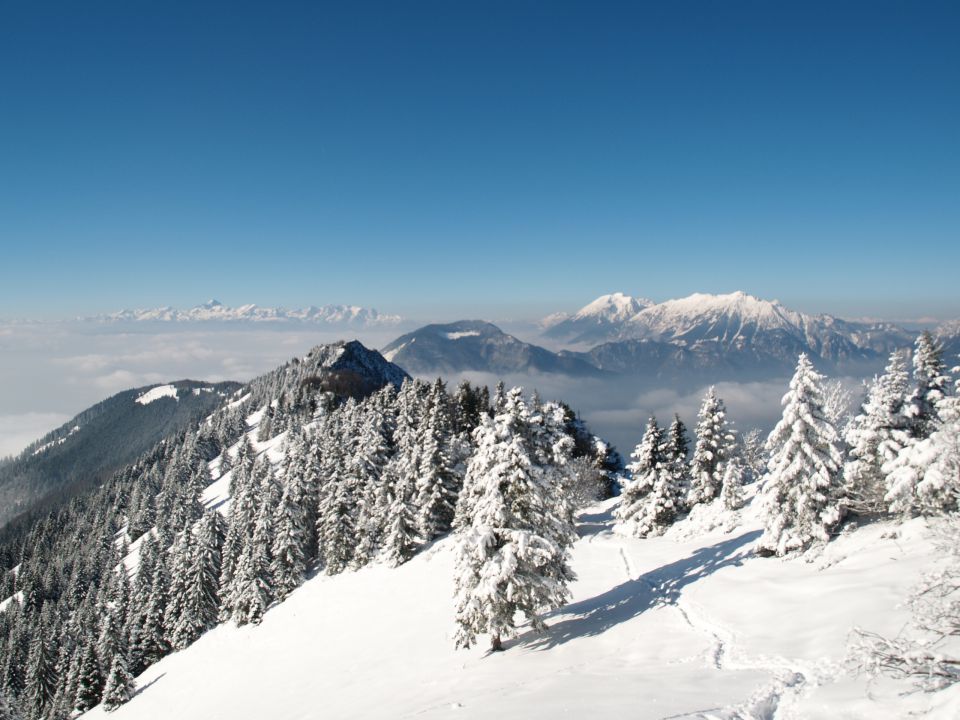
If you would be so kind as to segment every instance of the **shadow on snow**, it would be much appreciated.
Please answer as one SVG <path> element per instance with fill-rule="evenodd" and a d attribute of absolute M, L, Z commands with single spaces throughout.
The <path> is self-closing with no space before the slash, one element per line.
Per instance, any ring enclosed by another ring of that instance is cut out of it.
<path fill-rule="evenodd" d="M 556 623 L 540 635 L 529 630 L 508 645 L 523 646 L 538 650 L 546 650 L 580 637 L 596 636 L 653 608 L 675 604 L 684 588 L 726 567 L 739 566 L 752 551 L 743 549 L 759 537 L 761 531 L 751 531 L 708 547 L 700 548 L 688 557 L 662 566 L 619 585 L 597 596 L 571 604 L 550 615 L 576 615 Z M 584 518 L 591 524 L 591 519 Z"/>

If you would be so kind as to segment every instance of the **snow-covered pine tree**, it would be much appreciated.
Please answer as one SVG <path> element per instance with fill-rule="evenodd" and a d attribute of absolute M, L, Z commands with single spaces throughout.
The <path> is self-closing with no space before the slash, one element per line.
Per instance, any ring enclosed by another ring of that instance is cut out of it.
<path fill-rule="evenodd" d="M 956 511 L 960 506 L 960 378 L 956 393 L 940 398 L 937 404 L 938 415 L 934 430 L 927 438 L 917 439 L 906 444 L 896 457 L 883 465 L 883 472 L 887 474 L 889 489 L 886 499 L 891 503 L 891 512 L 907 516 L 917 513 L 927 516 Z"/>
<path fill-rule="evenodd" d="M 251 541 L 257 514 L 257 495 L 260 478 L 256 474 L 257 462 L 254 458 L 252 447 L 244 440 L 240 445 L 238 456 L 230 481 L 231 502 L 228 513 L 226 534 L 221 555 L 221 571 L 219 595 L 223 603 L 221 607 L 221 619 L 226 620 L 232 618 L 233 610 L 230 600 L 236 591 L 235 576 L 235 568 L 245 548 Z"/>
<path fill-rule="evenodd" d="M 520 389 L 515 387 L 504 399 L 501 412 L 491 419 L 485 418 L 475 432 L 478 448 L 468 464 L 464 490 L 473 497 L 471 525 L 461 532 L 457 546 L 455 586 L 457 631 L 455 640 L 458 647 L 470 647 L 480 633 L 490 634 L 492 650 L 502 650 L 502 639 L 515 631 L 515 616 L 519 612 L 526 616 L 534 629 L 542 629 L 541 611 L 560 607 L 568 597 L 567 583 L 574 577 L 567 564 L 568 550 L 576 535 L 567 513 L 559 509 L 555 496 L 563 485 L 562 467 L 546 460 L 545 449 L 538 439 L 547 436 L 534 425 Z"/>
<path fill-rule="evenodd" d="M 909 397 L 904 411 L 909 418 L 912 438 L 919 440 L 929 437 L 939 424 L 938 405 L 947 394 L 949 382 L 944 361 L 942 344 L 928 331 L 924 331 L 916 340 L 913 358 L 913 370 L 914 388 Z"/>
<path fill-rule="evenodd" d="M 689 506 L 710 502 L 720 495 L 722 486 L 723 466 L 728 457 L 735 452 L 735 436 L 727 422 L 725 405 L 716 393 L 715 388 L 711 385 L 705 396 L 698 414 L 698 423 L 696 427 L 696 442 L 691 465 L 691 485 L 687 500 Z"/>
<path fill-rule="evenodd" d="M 273 519 L 273 532 L 271 570 L 276 598 L 281 601 L 303 582 L 307 568 L 308 556 L 314 543 L 315 521 L 311 522 L 310 516 L 316 514 L 309 509 L 311 493 L 306 484 L 310 481 L 307 474 L 307 448 L 302 433 L 294 432 L 288 439 L 282 482 L 282 494 Z"/>
<path fill-rule="evenodd" d="M 348 568 L 352 560 L 354 548 L 357 501 L 353 493 L 354 488 L 347 470 L 348 461 L 342 443 L 346 440 L 341 428 L 319 438 L 323 444 L 323 482 L 320 493 L 317 526 L 320 555 L 323 567 L 327 574 L 337 574 Z"/>
<path fill-rule="evenodd" d="M 745 470 L 738 457 L 732 457 L 727 462 L 724 471 L 721 494 L 721 498 L 725 509 L 732 511 L 742 508 L 744 504 L 744 494 L 743 489 Z"/>
<path fill-rule="evenodd" d="M 631 455 L 633 461 L 626 466 L 631 478 L 623 486 L 619 505 L 615 512 L 618 531 L 631 536 L 636 534 L 635 524 L 642 511 L 646 497 L 652 491 L 658 468 L 664 464 L 664 434 L 655 417 L 651 417 L 647 423 L 643 438 Z"/>
<path fill-rule="evenodd" d="M 395 425 L 395 390 L 389 385 L 361 404 L 358 424 L 352 429 L 357 441 L 350 464 L 351 484 L 357 497 L 356 524 L 357 541 L 352 562 L 353 566 L 358 568 L 372 561 L 382 545 L 388 506 L 388 490 L 385 486 L 385 472 L 392 450 L 392 441 Z"/>
<path fill-rule="evenodd" d="M 197 525 L 187 574 L 186 595 L 182 616 L 174 631 L 174 643 L 178 646 L 186 646 L 198 638 L 203 632 L 216 624 L 220 607 L 219 582 L 222 558 L 221 553 L 226 531 L 222 515 L 216 510 L 211 509 L 206 511 Z"/>
<path fill-rule="evenodd" d="M 901 352 L 893 352 L 884 372 L 871 383 L 860 412 L 849 422 L 844 438 L 849 448 L 848 459 L 843 468 L 844 486 L 844 504 L 858 514 L 874 514 L 886 512 L 890 504 L 885 498 L 888 491 L 887 475 L 883 472 L 884 464 L 895 458 L 906 444 L 910 443 L 909 420 L 904 411 L 909 382 L 905 355 Z"/>
<path fill-rule="evenodd" d="M 129 700 L 133 695 L 135 688 L 135 680 L 128 670 L 125 652 L 119 652 L 113 656 L 110 662 L 102 698 L 104 708 L 108 711 L 114 710 Z"/>
<path fill-rule="evenodd" d="M 52 606 L 45 605 L 36 634 L 31 640 L 26 670 L 24 697 L 30 717 L 42 718 L 52 703 L 56 690 L 57 683 L 56 664 L 57 657 L 54 642 L 55 634 Z"/>
<path fill-rule="evenodd" d="M 684 482 L 685 453 L 682 423 L 677 418 L 672 425 L 673 436 L 666 436 L 656 425 L 655 417 L 650 419 L 654 427 L 648 426 L 650 444 L 660 439 L 660 447 L 644 448 L 646 468 L 639 478 L 634 477 L 637 482 L 636 490 L 643 493 L 632 507 L 627 507 L 624 512 L 631 515 L 619 529 L 636 537 L 646 537 L 660 535 L 672 524 L 683 507 L 683 496 L 686 488 Z"/>
<path fill-rule="evenodd" d="M 280 487 L 273 467 L 266 455 L 257 460 L 254 470 L 254 481 L 257 487 L 256 493 L 258 505 L 252 533 L 247 539 L 234 573 L 234 581 L 226 603 L 230 608 L 232 618 L 237 625 L 249 623 L 258 624 L 274 597 L 271 573 L 271 550 L 272 522 L 279 504 Z"/>
<path fill-rule="evenodd" d="M 144 627 L 155 575 L 157 574 L 160 563 L 159 552 L 155 538 L 150 533 L 141 542 L 139 550 L 139 561 L 132 585 L 130 606 L 127 615 L 125 633 L 129 639 L 130 654 L 129 658 L 131 671 L 136 675 L 143 671 L 149 664 L 145 657 L 145 636 Z"/>
<path fill-rule="evenodd" d="M 419 442 L 419 427 L 427 408 L 427 386 L 418 380 L 403 383 L 397 398 L 396 423 L 393 438 L 394 453 L 388 462 L 384 474 L 387 512 L 384 521 L 383 555 L 387 563 L 397 567 L 411 558 L 421 543 L 417 524 L 418 510 L 416 506 L 417 482 L 420 475 L 421 449 Z"/>
<path fill-rule="evenodd" d="M 103 675 L 93 640 L 89 639 L 85 644 L 81 652 L 81 658 L 78 671 L 77 690 L 73 708 L 82 713 L 93 708 L 101 702 L 105 679 Z"/>
<path fill-rule="evenodd" d="M 187 594 L 189 590 L 189 571 L 192 553 L 192 529 L 188 528 L 179 533 L 169 553 L 169 573 L 170 581 L 168 591 L 168 601 L 166 605 L 164 616 L 164 626 L 166 635 L 173 649 L 182 649 L 188 646 L 193 640 L 176 632 L 181 625 L 182 617 L 186 609 Z"/>
<path fill-rule="evenodd" d="M 155 570 L 149 595 L 143 614 L 139 637 L 140 649 L 139 654 L 146 666 L 153 664 L 166 655 L 170 650 L 164 620 L 168 597 L 169 581 L 164 563 L 159 561 Z"/>
<path fill-rule="evenodd" d="M 762 505 L 765 529 L 757 544 L 757 553 L 763 555 L 781 555 L 805 549 L 816 541 L 828 541 L 830 533 L 842 520 L 842 509 L 839 502 L 840 489 L 839 476 L 842 459 L 837 446 L 837 432 L 826 418 L 823 407 L 822 378 L 805 354 L 801 354 L 787 393 L 782 400 L 784 408 L 782 418 L 768 438 L 767 446 L 770 456 L 767 475 L 763 478 Z"/>
<path fill-rule="evenodd" d="M 688 494 L 691 480 L 690 467 L 688 463 L 689 445 L 686 426 L 676 414 L 667 432 L 665 453 L 672 477 L 672 483 L 678 494 L 676 501 L 676 512 L 684 512 L 686 496 Z"/>
<path fill-rule="evenodd" d="M 425 417 L 419 433 L 420 456 L 416 503 L 419 509 L 417 524 L 420 536 L 424 541 L 428 541 L 449 531 L 452 527 L 457 499 L 462 481 L 457 472 L 456 459 L 452 446 L 454 441 L 452 415 L 444 383 L 438 378 L 432 387 Z"/>

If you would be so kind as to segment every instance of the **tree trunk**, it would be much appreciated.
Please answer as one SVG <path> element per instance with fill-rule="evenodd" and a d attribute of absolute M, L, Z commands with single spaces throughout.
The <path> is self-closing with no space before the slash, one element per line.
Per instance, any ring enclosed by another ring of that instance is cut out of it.
<path fill-rule="evenodd" d="M 491 652 L 496 652 L 503 651 L 500 635 L 493 635 L 491 642 Z"/>

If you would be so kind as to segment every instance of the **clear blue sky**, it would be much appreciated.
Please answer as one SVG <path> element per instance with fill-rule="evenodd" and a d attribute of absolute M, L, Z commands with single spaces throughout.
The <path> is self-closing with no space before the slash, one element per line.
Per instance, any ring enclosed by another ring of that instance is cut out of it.
<path fill-rule="evenodd" d="M 960 3 L 954 2 L 485 2 L 187 2 L 30 0 L 0 4 L 0 315 L 62 315 L 164 304 L 191 306 L 214 295 L 228 304 L 300 305 L 347 301 L 420 317 L 519 316 L 575 307 L 615 289 L 661 299 L 698 291 L 746 290 L 809 311 L 895 316 L 960 315 Z"/>

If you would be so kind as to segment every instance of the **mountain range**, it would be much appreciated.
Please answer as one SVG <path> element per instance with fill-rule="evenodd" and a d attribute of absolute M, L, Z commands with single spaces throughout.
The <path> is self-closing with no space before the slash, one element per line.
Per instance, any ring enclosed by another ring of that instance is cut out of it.
<path fill-rule="evenodd" d="M 261 307 L 254 304 L 248 304 L 235 308 L 228 307 L 217 300 L 212 299 L 205 303 L 186 310 L 164 307 L 149 309 L 124 310 L 79 319 L 86 321 L 110 323 L 119 322 L 220 322 L 293 323 L 320 324 L 355 327 L 396 325 L 402 321 L 399 316 L 383 314 L 374 309 L 336 304 L 295 309 Z"/>
<path fill-rule="evenodd" d="M 539 324 L 543 343 L 566 348 L 556 352 L 509 335 L 487 322 L 466 321 L 443 325 L 429 325 L 402 336 L 384 348 L 384 354 L 413 373 L 480 371 L 503 374 L 536 371 L 584 377 L 629 374 L 655 379 L 738 380 L 782 376 L 791 372 L 800 353 L 806 353 L 823 371 L 870 375 L 882 367 L 891 351 L 912 346 L 916 333 L 892 323 L 847 320 L 824 314 L 809 315 L 740 291 L 721 295 L 699 294 L 660 303 L 619 293 L 601 296 L 575 313 L 550 315 Z M 947 324 L 940 331 L 948 358 L 960 351 L 960 334 L 956 325 Z"/>

